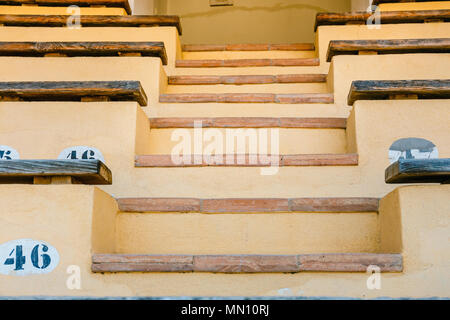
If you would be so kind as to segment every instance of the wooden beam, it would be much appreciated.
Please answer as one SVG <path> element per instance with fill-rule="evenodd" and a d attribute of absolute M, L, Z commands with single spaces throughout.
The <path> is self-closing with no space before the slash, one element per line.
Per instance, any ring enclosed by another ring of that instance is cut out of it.
<path fill-rule="evenodd" d="M 420 10 L 416 11 L 386 11 L 380 12 L 380 23 L 385 24 L 414 23 L 423 23 L 427 20 L 441 20 L 445 22 L 450 21 L 450 10 Z M 366 21 L 374 14 L 366 12 L 358 12 L 352 13 L 318 13 L 316 17 L 315 31 L 319 26 L 336 25 L 345 25 L 349 23 L 366 24 Z"/>
<path fill-rule="evenodd" d="M 353 105 L 358 100 L 385 100 L 395 96 L 399 97 L 404 96 L 404 97 L 417 95 L 417 98 L 422 99 L 450 99 L 450 80 L 444 79 L 440 80 L 385 80 L 363 81 L 353 81 L 350 90 L 348 97 L 348 104 Z"/>
<path fill-rule="evenodd" d="M 443 159 L 401 159 L 389 166 L 385 172 L 385 179 L 386 183 L 390 184 L 429 183 L 441 183 L 446 184 L 450 183 L 450 158 Z"/>
<path fill-rule="evenodd" d="M 384 40 L 332 40 L 329 44 L 327 56 L 327 61 L 330 62 L 334 56 L 341 55 L 356 55 L 362 51 L 369 52 L 373 52 L 377 54 L 396 54 L 419 53 L 450 53 L 450 38 L 437 38 L 435 39 L 406 39 Z"/>
<path fill-rule="evenodd" d="M 98 6 L 113 7 L 122 8 L 130 15 L 132 14 L 130 5 L 128 0 L 0 0 L 0 5 L 13 5 L 17 6 L 24 5 L 52 6 L 58 7 L 60 6 L 67 7 L 73 5 L 79 6 L 81 7 Z"/>
<path fill-rule="evenodd" d="M 93 254 L 92 259 L 92 272 L 99 272 L 193 272 L 226 273 L 288 273 L 311 272 L 367 272 L 367 268 L 372 265 L 379 267 L 381 272 L 401 272 L 403 268 L 402 254 L 353 253 L 334 254 L 280 255 L 137 255 L 115 254 Z"/>
<path fill-rule="evenodd" d="M 112 184 L 112 175 L 110 170 L 100 160 L 0 160 L 0 184 L 31 183 L 36 179 L 37 183 L 46 184 L 45 180 L 40 180 L 35 178 L 42 178 L 51 177 L 49 183 L 59 183 L 68 183 L 68 181 L 62 181 L 64 177 L 68 177 L 73 178 L 84 184 L 92 184 L 99 185 Z M 55 181 L 51 181 L 53 178 Z"/>
<path fill-rule="evenodd" d="M 63 81 L 57 82 L 47 81 L 37 82 L 0 82 L 0 101 L 5 99 L 17 98 L 23 101 L 80 101 L 86 98 L 101 98 L 104 102 L 105 98 L 111 101 L 136 101 L 142 106 L 146 106 L 148 99 L 139 81 Z"/>
<path fill-rule="evenodd" d="M 139 54 L 148 57 L 159 57 L 165 66 L 167 63 L 167 55 L 163 42 L 0 42 L 0 56 L 13 56 L 42 57 L 52 55 L 59 55 L 71 57 L 84 56 L 122 56 L 126 54 Z"/>
<path fill-rule="evenodd" d="M 159 16 L 155 15 L 129 16 L 94 16 L 84 15 L 80 17 L 80 23 L 82 27 L 146 27 L 167 26 L 176 27 L 180 35 L 182 34 L 180 19 L 178 16 Z M 43 27 L 67 27 L 68 16 L 60 15 L 0 15 L 0 25 L 9 26 Z"/>

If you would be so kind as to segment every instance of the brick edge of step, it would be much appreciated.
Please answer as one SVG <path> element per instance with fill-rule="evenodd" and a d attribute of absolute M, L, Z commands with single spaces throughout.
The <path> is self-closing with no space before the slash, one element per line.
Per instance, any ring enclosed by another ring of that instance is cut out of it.
<path fill-rule="evenodd" d="M 276 166 L 280 167 L 291 166 L 354 166 L 358 165 L 358 154 L 340 154 L 288 155 L 251 155 L 247 154 L 243 155 L 229 154 L 215 156 L 199 155 L 192 155 L 189 157 L 181 157 L 174 162 L 171 155 L 140 155 L 135 157 L 135 167 L 177 167 L 181 168 L 192 167 L 265 167 Z"/>
<path fill-rule="evenodd" d="M 325 83 L 327 80 L 327 74 L 282 74 L 278 75 L 236 75 L 216 76 L 212 75 L 202 76 L 181 75 L 177 76 L 168 76 L 168 85 L 216 85 L 220 84 L 225 85 L 234 85 L 257 84 L 272 84 L 279 83 L 277 84 L 298 83 Z"/>
<path fill-rule="evenodd" d="M 207 93 L 194 94 L 186 93 L 179 94 L 161 94 L 159 97 L 159 103 L 268 103 L 291 104 L 301 104 L 314 103 L 333 104 L 334 102 L 334 94 L 326 93 L 313 93 L 291 94 L 251 93 L 219 93 L 221 94 Z"/>
<path fill-rule="evenodd" d="M 205 68 L 228 67 L 258 67 L 281 66 L 320 66 L 320 59 L 316 58 L 289 58 L 287 59 L 219 59 L 202 59 L 176 60 L 175 64 L 177 68 Z"/>
<path fill-rule="evenodd" d="M 195 124 L 201 122 L 202 128 L 317 128 L 340 129 L 346 129 L 347 123 L 347 118 L 306 118 L 284 117 L 280 118 L 274 117 L 232 117 L 194 118 L 170 117 L 162 118 L 150 118 L 149 120 L 151 129 L 187 128 L 195 128 Z"/>
<path fill-rule="evenodd" d="M 294 44 L 226 44 L 222 45 L 212 44 L 187 44 L 182 46 L 182 50 L 185 52 L 197 52 L 220 51 L 314 51 L 316 46 L 312 43 L 296 43 Z"/>
<path fill-rule="evenodd" d="M 131 213 L 147 213 L 151 212 L 164 213 L 255 213 L 293 213 L 297 212 L 320 213 L 363 213 L 372 212 L 377 213 L 379 208 L 379 198 L 349 197 L 345 197 L 335 198 L 329 197 L 327 198 L 236 198 L 214 199 L 184 198 L 120 198 L 116 199 L 120 211 Z"/>
<path fill-rule="evenodd" d="M 403 272 L 403 260 L 401 254 L 357 253 L 338 253 L 334 254 L 311 254 L 289 255 L 138 255 L 116 254 L 93 254 L 91 270 L 95 273 L 140 272 L 198 272 L 221 273 L 288 273 L 311 272 L 366 272 L 368 267 L 372 265 L 378 266 L 381 272 Z"/>

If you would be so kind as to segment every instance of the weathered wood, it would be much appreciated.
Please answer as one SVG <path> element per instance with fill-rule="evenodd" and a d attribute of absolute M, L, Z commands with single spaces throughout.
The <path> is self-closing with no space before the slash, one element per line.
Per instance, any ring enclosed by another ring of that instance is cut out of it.
<path fill-rule="evenodd" d="M 94 184 L 99 185 L 112 184 L 112 175 L 110 170 L 100 160 L 0 160 L 0 184 L 11 183 L 33 183 L 35 177 L 71 177 L 79 181 L 84 184 Z"/>
<path fill-rule="evenodd" d="M 136 101 L 142 106 L 146 106 L 148 99 L 139 81 L 64 81 L 59 82 L 45 81 L 38 81 L 34 82 L 0 82 L 0 101 L 4 98 L 17 98 L 23 101 L 80 101 L 84 98 L 107 98 L 112 101 Z"/>
<path fill-rule="evenodd" d="M 373 52 L 377 54 L 396 54 L 419 53 L 450 53 L 450 38 L 438 38 L 434 39 L 407 39 L 385 40 L 332 40 L 329 44 L 327 56 L 327 61 L 330 62 L 334 56 L 341 55 L 356 55 L 362 52 Z"/>
<path fill-rule="evenodd" d="M 366 272 L 369 266 L 378 266 L 381 272 L 401 272 L 404 268 L 401 254 L 352 253 L 341 253 L 339 254 L 282 255 L 136 255 L 114 254 L 94 254 L 92 258 L 92 272 L 198 272 L 221 273 L 288 273 L 311 272 Z"/>
<path fill-rule="evenodd" d="M 167 55 L 163 42 L 0 42 L 0 56 L 23 56 L 32 57 L 37 56 L 39 57 L 53 55 L 59 55 L 71 57 L 82 56 L 122 56 L 126 54 L 138 54 L 149 57 L 157 57 L 161 58 L 163 64 L 167 65 Z"/>
<path fill-rule="evenodd" d="M 440 80 L 390 80 L 358 81 L 353 81 L 350 90 L 348 97 L 348 104 L 353 105 L 358 100 L 386 100 L 393 96 L 399 97 L 403 95 L 416 95 L 420 99 L 450 99 L 450 80 L 444 79 Z"/>
<path fill-rule="evenodd" d="M 445 22 L 450 21 L 450 10 L 419 10 L 417 11 L 384 11 L 380 12 L 380 23 L 385 24 L 414 23 L 422 23 L 427 20 L 434 19 L 445 21 Z M 344 25 L 351 23 L 365 24 L 368 19 L 372 16 L 372 13 L 364 12 L 359 12 L 353 13 L 318 13 L 316 17 L 315 31 L 319 26 L 334 25 Z"/>
<path fill-rule="evenodd" d="M 126 14 L 131 14 L 131 8 L 128 0 L 0 0 L 0 5 L 14 5 L 18 6 L 23 5 L 53 6 L 62 6 L 66 7 L 69 6 L 74 5 L 82 7 L 91 6 L 98 6 L 113 7 L 122 8 L 128 13 Z"/>
<path fill-rule="evenodd" d="M 387 184 L 429 183 L 443 183 L 447 184 L 450 183 L 450 158 L 445 158 L 443 159 L 401 159 L 389 166 L 385 172 L 385 180 Z"/>
<path fill-rule="evenodd" d="M 80 18 L 80 25 L 83 27 L 142 27 L 165 26 L 176 27 L 180 35 L 182 34 L 180 19 L 178 16 L 160 16 L 156 15 L 116 16 L 104 16 L 82 15 Z M 68 16 L 62 15 L 0 15 L 0 24 L 7 26 L 47 27 L 67 27 Z"/>

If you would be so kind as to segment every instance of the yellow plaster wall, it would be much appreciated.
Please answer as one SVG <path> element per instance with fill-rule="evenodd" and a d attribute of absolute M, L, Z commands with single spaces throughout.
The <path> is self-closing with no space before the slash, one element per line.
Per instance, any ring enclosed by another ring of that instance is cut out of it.
<path fill-rule="evenodd" d="M 419 10 L 446 10 L 450 9 L 450 1 L 426 1 L 424 2 L 416 2 L 394 3 L 384 3 L 379 5 L 380 11 L 401 11 L 412 10 L 410 11 Z"/>

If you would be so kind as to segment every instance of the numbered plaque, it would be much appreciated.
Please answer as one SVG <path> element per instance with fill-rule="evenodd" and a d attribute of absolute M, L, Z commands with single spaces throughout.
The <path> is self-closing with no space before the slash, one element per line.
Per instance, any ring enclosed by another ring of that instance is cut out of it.
<path fill-rule="evenodd" d="M 13 148 L 4 145 L 0 145 L 0 160 L 15 160 L 20 159 L 19 153 Z"/>
<path fill-rule="evenodd" d="M 67 148 L 62 151 L 59 156 L 58 159 L 62 160 L 65 159 L 70 159 L 87 160 L 92 159 L 99 160 L 105 163 L 104 157 L 103 156 L 101 152 L 97 149 L 92 147 L 82 146 L 76 146 L 68 148 Z"/>
<path fill-rule="evenodd" d="M 47 243 L 40 241 L 29 239 L 18 239 L 0 245 L 0 274 L 9 275 L 17 275 L 21 276 L 33 274 L 44 274 L 49 273 L 55 269 L 59 262 L 59 255 L 56 249 Z"/>

